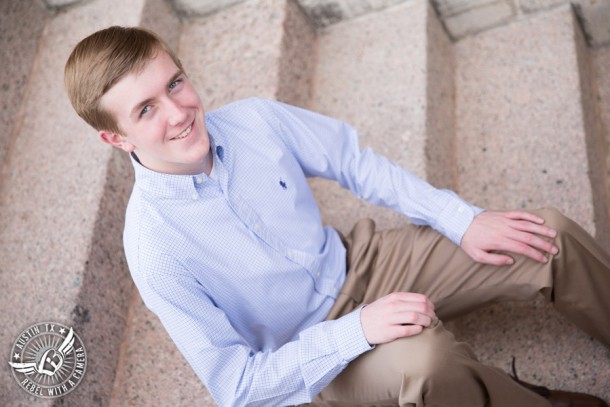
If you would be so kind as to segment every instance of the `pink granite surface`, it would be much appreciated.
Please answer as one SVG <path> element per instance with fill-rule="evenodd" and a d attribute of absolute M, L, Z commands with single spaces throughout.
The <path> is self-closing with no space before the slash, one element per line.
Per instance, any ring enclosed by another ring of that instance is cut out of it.
<path fill-rule="evenodd" d="M 73 46 L 83 37 L 96 30 L 112 24 L 135 25 L 140 23 L 144 1 L 97 0 L 83 3 L 56 14 L 48 20 L 41 31 L 38 50 L 28 77 L 28 91 L 20 107 L 22 114 L 2 175 L 0 198 L 0 297 L 0 342 L 3 346 L 13 342 L 24 328 L 40 321 L 57 321 L 72 326 L 82 339 L 87 352 L 87 370 L 81 385 L 58 402 L 65 406 L 84 406 L 107 405 L 110 398 L 133 285 L 126 266 L 122 249 L 122 230 L 124 210 L 131 183 L 128 159 L 97 140 L 96 133 L 77 117 L 69 103 L 64 89 L 63 74 L 64 64 Z M 10 366 L 4 362 L 0 379 L 0 404 L 14 406 L 50 405 L 51 401 L 32 397 L 18 387 L 10 373 Z M 30 16 L 21 16 L 21 20 L 26 27 Z"/>
<path fill-rule="evenodd" d="M 318 40 L 318 53 L 311 109 L 346 121 L 359 131 L 361 148 L 370 147 L 439 186 L 451 186 L 453 179 L 451 154 L 453 131 L 453 98 L 452 51 L 447 37 L 426 1 L 412 1 L 329 27 L 320 33 Z M 347 233 L 356 221 L 363 217 L 372 217 L 380 228 L 394 227 L 406 223 L 404 217 L 390 211 L 368 205 L 331 182 L 315 179 L 310 182 L 322 210 L 323 220 Z"/>
<path fill-rule="evenodd" d="M 29 77 L 38 49 L 39 38 L 50 14 L 41 4 L 33 2 L 26 2 L 19 0 L 5 0 L 0 3 L 0 61 L 2 61 L 2 68 L 0 72 L 0 170 L 1 168 L 11 140 L 15 138 L 22 119 L 22 114 L 19 110 L 25 96 Z"/>
<path fill-rule="evenodd" d="M 205 18 L 179 22 L 163 0 L 125 2 L 93 0 L 58 13 L 46 25 L 28 82 L 32 92 L 24 98 L 23 113 L 0 185 L 0 284 L 2 309 L 0 343 L 9 343 L 30 322 L 45 319 L 73 321 L 90 354 L 89 372 L 80 388 L 60 403 L 67 406 L 216 405 L 155 317 L 147 310 L 130 282 L 121 248 L 122 215 L 130 181 L 128 160 L 97 143 L 90 143 L 95 134 L 73 114 L 62 89 L 63 62 L 72 46 L 86 34 L 109 24 L 142 24 L 158 31 L 173 44 L 179 42 L 179 52 L 209 108 L 249 95 L 276 98 L 315 109 L 349 121 L 361 131 L 362 141 L 440 185 L 451 186 L 458 176 L 460 191 L 480 205 L 530 207 L 550 201 L 576 217 L 593 232 L 598 226 L 593 196 L 600 184 L 591 184 L 586 177 L 591 155 L 584 144 L 597 125 L 589 121 L 596 104 L 577 104 L 596 90 L 599 94 L 602 131 L 610 142 L 610 48 L 594 51 L 591 77 L 584 73 L 586 49 L 567 8 L 536 16 L 452 45 L 424 0 L 410 2 L 328 28 L 316 37 L 295 3 L 261 0 L 245 3 Z M 458 337 L 471 343 L 482 360 L 508 370 L 514 355 L 521 378 L 541 384 L 595 393 L 610 399 L 610 352 L 557 315 L 548 305 L 538 302 L 495 306 L 472 314 L 450 324 Z M 327 221 L 346 231 L 360 216 L 373 216 L 382 228 L 398 225 L 405 220 L 386 211 L 364 207 L 330 185 L 314 184 Z M 51 405 L 22 393 L 9 374 L 0 375 L 0 405 Z M 459 173 L 453 174 L 453 127 L 457 128 Z M 583 78 L 595 78 L 590 90 L 583 91 Z M 25 95 L 25 85 L 17 82 L 16 92 Z"/>
<path fill-rule="evenodd" d="M 594 98 L 589 84 L 588 59 L 584 41 L 569 7 L 558 9 L 502 27 L 456 43 L 457 129 L 458 184 L 460 194 L 481 206 L 495 209 L 532 208 L 547 205 L 556 206 L 585 226 L 592 233 L 603 235 L 604 230 L 599 231 L 593 197 L 599 190 L 599 185 L 592 183 L 591 173 L 604 178 L 597 161 L 591 161 L 589 142 L 595 137 L 596 117 L 584 108 L 592 109 Z M 590 392 L 610 399 L 610 356 L 607 348 L 592 340 L 541 302 L 498 305 L 474 313 L 458 321 L 460 328 L 458 337 L 472 344 L 482 360 L 501 367 L 508 371 L 512 357 L 516 357 L 520 376 L 525 379 L 549 386 Z"/>
<path fill-rule="evenodd" d="M 593 82 L 596 93 L 596 98 L 599 103 L 599 107 L 600 122 L 602 137 L 605 138 L 605 147 L 602 152 L 605 156 L 606 160 L 606 172 L 605 183 L 606 191 L 610 194 L 610 45 L 592 51 L 593 73 Z M 599 187 L 604 188 L 601 184 Z M 606 246 L 610 247 L 610 243 Z"/>
<path fill-rule="evenodd" d="M 254 96 L 281 100 L 296 104 L 304 104 L 308 99 L 310 75 L 309 69 L 313 52 L 313 33 L 298 9 L 291 2 L 267 0 L 257 0 L 239 4 L 221 11 L 206 18 L 187 20 L 184 25 L 179 50 L 181 58 L 208 110 L 235 100 Z M 290 29 L 284 30 L 286 24 L 290 24 Z"/>
<path fill-rule="evenodd" d="M 136 290 L 131 301 L 127 327 L 121 350 L 121 361 L 117 368 L 117 377 L 114 386 L 113 396 L 109 406 L 116 407 L 164 406 L 183 407 L 197 406 L 206 407 L 212 407 L 216 405 L 209 394 L 188 363 L 176 347 L 157 317 L 147 309 Z"/>

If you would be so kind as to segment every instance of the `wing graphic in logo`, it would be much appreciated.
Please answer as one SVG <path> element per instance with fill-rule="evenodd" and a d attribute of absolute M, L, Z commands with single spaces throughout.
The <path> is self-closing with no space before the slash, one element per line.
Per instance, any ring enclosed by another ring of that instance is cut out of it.
<path fill-rule="evenodd" d="M 20 363 L 15 363 L 9 362 L 9 364 L 19 372 L 26 374 L 24 375 L 29 375 L 36 372 L 36 363 L 34 362 Z"/>
<path fill-rule="evenodd" d="M 19 372 L 29 375 L 35 372 L 49 376 L 53 376 L 63 365 L 65 357 L 72 351 L 74 342 L 75 340 L 73 330 L 71 327 L 69 333 L 61 344 L 58 349 L 51 348 L 46 350 L 36 362 L 17 363 L 9 362 L 9 364 Z"/>

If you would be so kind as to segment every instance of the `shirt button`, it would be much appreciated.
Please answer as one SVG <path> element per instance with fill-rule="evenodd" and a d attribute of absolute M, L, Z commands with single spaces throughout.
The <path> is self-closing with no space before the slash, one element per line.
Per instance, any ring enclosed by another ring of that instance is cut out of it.
<path fill-rule="evenodd" d="M 261 225 L 257 223 L 257 224 L 254 225 L 254 228 L 256 232 L 260 232 L 261 228 Z"/>
<path fill-rule="evenodd" d="M 193 193 L 191 197 L 193 199 L 191 200 L 196 200 L 198 199 L 198 195 L 197 193 Z"/>
<path fill-rule="evenodd" d="M 460 213 L 463 213 L 466 209 L 464 206 L 460 206 L 458 209 L 459 214 Z"/>
<path fill-rule="evenodd" d="M 201 176 L 197 176 L 195 179 L 195 180 L 197 184 L 201 184 L 203 182 L 203 178 Z"/>
<path fill-rule="evenodd" d="M 317 272 L 316 275 L 317 278 L 321 277 L 320 276 L 320 272 Z"/>

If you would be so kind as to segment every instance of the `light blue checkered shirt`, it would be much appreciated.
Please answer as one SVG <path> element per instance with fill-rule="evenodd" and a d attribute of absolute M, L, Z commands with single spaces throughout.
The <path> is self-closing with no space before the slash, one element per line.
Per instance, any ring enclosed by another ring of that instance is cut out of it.
<path fill-rule="evenodd" d="M 305 177 L 317 176 L 335 180 L 359 197 L 404 213 L 414 223 L 430 225 L 457 243 L 479 209 L 468 204 L 449 191 L 438 190 L 369 149 L 360 152 L 356 131 L 342 122 L 284 104 L 258 99 L 247 99 L 207 113 L 206 122 L 212 145 L 214 168 L 210 176 L 203 174 L 191 176 L 160 174 L 147 169 L 134 160 L 136 182 L 128 205 L 124 238 L 127 260 L 134 280 L 146 305 L 157 314 L 176 344 L 220 406 L 260 405 L 264 406 L 300 404 L 310 401 L 354 359 L 371 348 L 365 340 L 360 323 L 360 309 L 334 321 L 324 321 L 344 282 L 346 273 L 346 251 L 336 231 L 322 225 L 319 211 Z"/>

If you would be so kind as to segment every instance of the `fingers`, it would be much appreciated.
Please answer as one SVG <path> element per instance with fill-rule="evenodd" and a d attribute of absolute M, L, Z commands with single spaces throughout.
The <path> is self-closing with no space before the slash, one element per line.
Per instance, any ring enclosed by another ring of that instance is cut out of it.
<path fill-rule="evenodd" d="M 394 325 L 419 325 L 425 327 L 429 326 L 432 322 L 434 315 L 433 313 L 427 313 L 406 309 L 401 312 L 396 312 L 388 317 L 388 322 Z"/>
<path fill-rule="evenodd" d="M 404 292 L 396 292 L 386 296 L 392 305 L 394 312 L 399 314 L 407 312 L 415 312 L 423 315 L 427 315 L 431 318 L 436 318 L 435 307 L 428 297 L 423 294 Z M 409 323 L 408 321 L 402 323 Z"/>
<path fill-rule="evenodd" d="M 419 304 L 427 310 L 432 311 L 435 309 L 434 305 L 426 295 L 418 293 L 406 292 L 394 292 L 383 297 L 383 300 L 388 302 L 393 303 L 399 306 L 403 303 Z"/>
<path fill-rule="evenodd" d="M 382 298 L 382 303 L 386 303 L 387 308 L 386 312 L 388 322 L 395 325 L 415 324 L 416 325 L 429 326 L 432 321 L 436 316 L 432 302 L 424 295 L 416 293 L 396 292 Z"/>
<path fill-rule="evenodd" d="M 516 221 L 510 224 L 515 229 L 536 234 L 542 236 L 552 238 L 556 237 L 557 233 L 556 230 L 546 226 L 541 223 L 529 220 L 520 220 L 512 219 Z M 536 217 L 536 220 L 542 219 Z"/>
<path fill-rule="evenodd" d="M 529 221 L 538 224 L 542 225 L 544 223 L 544 219 L 532 213 L 527 211 L 517 210 L 510 211 L 504 212 L 504 216 L 510 219 L 517 220 L 521 219 Z"/>
<path fill-rule="evenodd" d="M 538 235 L 530 232 L 517 232 L 512 239 L 523 244 L 542 251 L 552 254 L 558 254 L 558 248 L 549 241 L 539 237 Z"/>
<path fill-rule="evenodd" d="M 362 327 L 367 341 L 371 344 L 385 343 L 399 338 L 418 334 L 426 327 L 430 326 L 437 319 L 432 302 L 425 295 L 414 293 L 396 292 L 381 298 L 362 309 L 361 318 Z"/>
<path fill-rule="evenodd" d="M 512 229 L 507 233 L 505 241 L 500 241 L 498 250 L 508 251 L 529 257 L 537 261 L 545 263 L 549 259 L 544 255 L 546 253 L 553 255 L 558 253 L 558 248 L 546 239 L 555 237 L 557 233 L 554 229 L 528 221 L 512 221 L 508 226 Z"/>
<path fill-rule="evenodd" d="M 522 255 L 530 258 L 539 262 L 546 263 L 548 260 L 546 256 L 542 252 L 527 244 L 517 240 L 508 239 L 499 244 L 496 250 Z M 512 257 L 511 260 L 503 264 L 513 264 Z"/>
<path fill-rule="evenodd" d="M 517 210 L 517 211 L 502 212 L 486 211 L 476 217 L 471 226 L 466 232 L 462 241 L 462 247 L 475 261 L 495 265 L 506 265 L 514 262 L 510 255 L 512 253 L 522 255 L 543 263 L 548 261 L 547 254 L 553 255 L 558 253 L 558 248 L 548 240 L 557 236 L 557 231 L 543 224 L 545 220 L 530 212 Z M 496 252 L 508 252 L 505 254 L 500 254 Z"/>
<path fill-rule="evenodd" d="M 423 331 L 424 327 L 420 325 L 403 325 L 401 326 L 395 326 L 391 329 L 393 329 L 393 335 L 396 339 L 399 338 L 413 336 L 419 334 Z"/>

